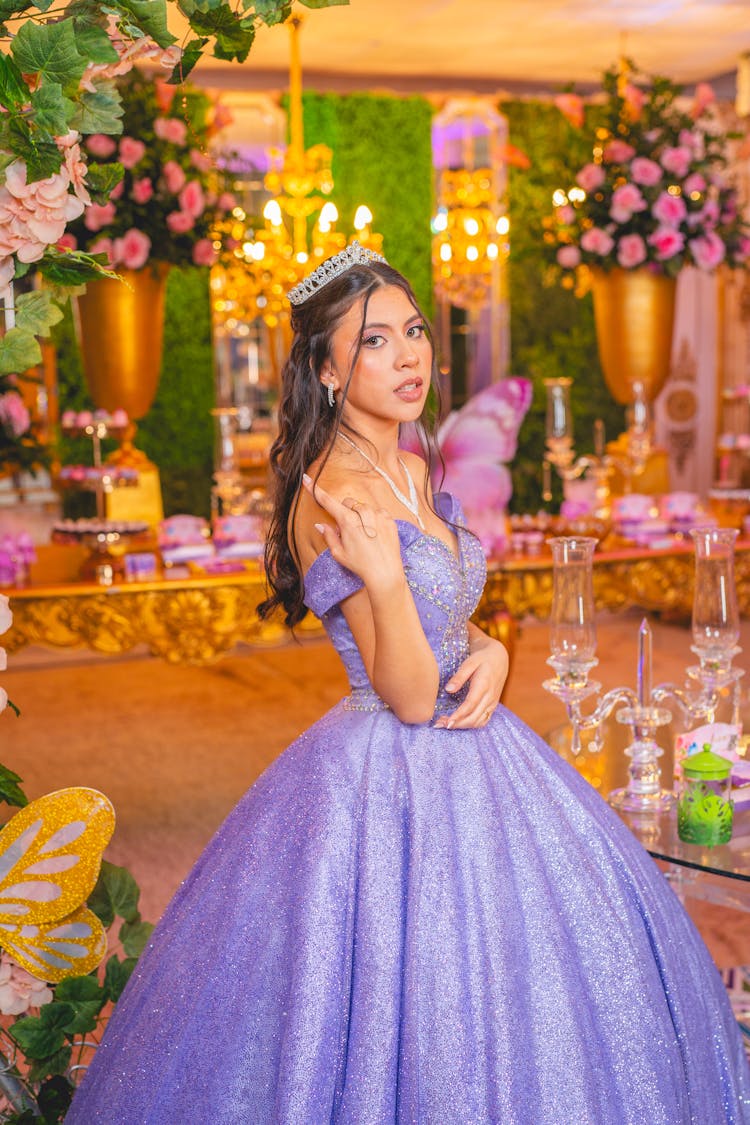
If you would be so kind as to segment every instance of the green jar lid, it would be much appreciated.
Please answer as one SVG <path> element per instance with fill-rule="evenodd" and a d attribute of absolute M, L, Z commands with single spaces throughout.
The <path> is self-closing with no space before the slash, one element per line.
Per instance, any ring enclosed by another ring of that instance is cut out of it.
<path fill-rule="evenodd" d="M 684 777 L 706 780 L 720 780 L 728 777 L 732 768 L 732 762 L 710 750 L 706 745 L 703 750 L 684 759 L 682 765 Z"/>

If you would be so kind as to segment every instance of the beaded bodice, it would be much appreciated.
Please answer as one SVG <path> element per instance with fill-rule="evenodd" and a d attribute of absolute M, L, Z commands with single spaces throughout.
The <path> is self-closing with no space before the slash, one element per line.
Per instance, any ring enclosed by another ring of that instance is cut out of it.
<path fill-rule="evenodd" d="M 435 495 L 436 511 L 457 527 L 458 558 L 442 540 L 425 533 L 408 520 L 397 520 L 397 524 L 405 573 L 428 641 L 438 662 L 440 682 L 436 713 L 454 709 L 459 696 L 444 692 L 444 686 L 468 653 L 468 620 L 479 602 L 486 575 L 485 560 L 479 541 L 464 528 L 459 504 L 447 492 Z M 363 585 L 360 579 L 337 563 L 326 549 L 314 562 L 305 576 L 305 604 L 321 619 L 332 642 L 343 662 L 350 682 L 351 693 L 344 705 L 350 710 L 381 710 L 387 707 L 371 686 L 360 654 L 339 604 Z"/>

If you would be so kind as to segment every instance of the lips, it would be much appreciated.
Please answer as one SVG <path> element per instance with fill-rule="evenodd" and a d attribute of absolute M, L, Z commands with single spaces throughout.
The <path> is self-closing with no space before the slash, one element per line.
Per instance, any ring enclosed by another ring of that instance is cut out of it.
<path fill-rule="evenodd" d="M 417 377 L 405 381 L 396 388 L 394 393 L 404 401 L 409 402 L 418 401 L 422 396 L 423 379 Z"/>

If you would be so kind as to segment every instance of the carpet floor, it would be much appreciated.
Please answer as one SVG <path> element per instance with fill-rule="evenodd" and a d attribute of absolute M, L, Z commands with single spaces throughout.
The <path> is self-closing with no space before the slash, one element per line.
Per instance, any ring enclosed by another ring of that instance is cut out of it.
<path fill-rule="evenodd" d="M 247 787 L 292 740 L 344 694 L 347 684 L 338 658 L 325 640 L 309 640 L 274 649 L 242 650 L 209 667 L 174 667 L 142 654 L 116 659 L 88 654 L 29 649 L 12 656 L 1 681 L 23 714 L 17 720 L 8 709 L 2 716 L 3 744 L 0 760 L 20 774 L 30 797 L 71 785 L 90 786 L 104 791 L 116 807 L 118 824 L 107 858 L 129 867 L 142 887 L 142 916 L 154 922 L 208 840 Z M 547 627 L 532 622 L 521 629 L 505 703 L 542 734 L 563 721 L 562 707 L 539 686 L 547 674 Z M 691 899 L 686 902 L 720 968 L 750 961 L 750 915 Z M 627 614 L 605 619 L 599 627 L 599 676 L 606 688 L 619 684 L 634 685 L 638 616 Z M 678 626 L 654 623 L 654 680 L 682 683 L 685 664 L 690 661 L 690 632 Z M 742 644 L 750 652 L 750 623 L 744 623 Z"/>

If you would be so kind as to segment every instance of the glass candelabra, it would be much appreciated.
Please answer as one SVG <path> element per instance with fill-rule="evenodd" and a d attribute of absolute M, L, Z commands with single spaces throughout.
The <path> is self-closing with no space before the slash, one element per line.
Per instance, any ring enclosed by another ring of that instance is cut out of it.
<path fill-rule="evenodd" d="M 613 471 L 619 471 L 625 483 L 625 491 L 631 491 L 633 478 L 643 472 L 652 449 L 652 428 L 650 410 L 643 383 L 637 380 L 631 383 L 632 401 L 628 411 L 628 423 L 625 458 L 605 452 L 605 434 L 603 421 L 599 418 L 594 424 L 594 454 L 576 456 L 573 439 L 573 424 L 570 400 L 571 378 L 564 377 L 544 380 L 547 394 L 546 421 L 546 449 L 543 464 L 543 499 L 548 503 L 551 499 L 551 466 L 563 481 L 576 480 L 588 472 L 595 482 L 595 516 L 606 519 L 610 514 L 610 492 L 609 479 Z"/>
<path fill-rule="evenodd" d="M 571 727 L 571 751 L 577 755 L 582 751 L 581 734 L 591 732 L 590 752 L 601 748 L 602 724 L 615 710 L 615 720 L 631 728 L 631 741 L 625 751 L 630 760 L 627 786 L 610 794 L 610 804 L 638 813 L 662 811 L 674 800 L 671 792 L 662 788 L 659 761 L 663 753 L 655 733 L 671 721 L 673 712 L 663 705 L 677 706 L 685 723 L 713 720 L 719 697 L 728 687 L 734 694 L 735 722 L 739 708 L 738 683 L 742 673 L 731 665 L 738 651 L 739 621 L 733 571 L 735 531 L 723 529 L 698 529 L 691 531 L 696 551 L 696 566 L 692 634 L 699 665 L 688 669 L 689 684 L 684 689 L 668 683 L 652 686 L 652 631 L 645 618 L 639 627 L 636 687 L 616 687 L 601 696 L 601 685 L 588 677 L 597 663 L 592 561 L 597 540 L 585 537 L 560 537 L 550 540 L 553 559 L 553 598 L 550 627 L 550 665 L 556 674 L 542 685 L 564 703 Z M 597 697 L 592 711 L 584 715 L 581 704 L 590 697 Z"/>

